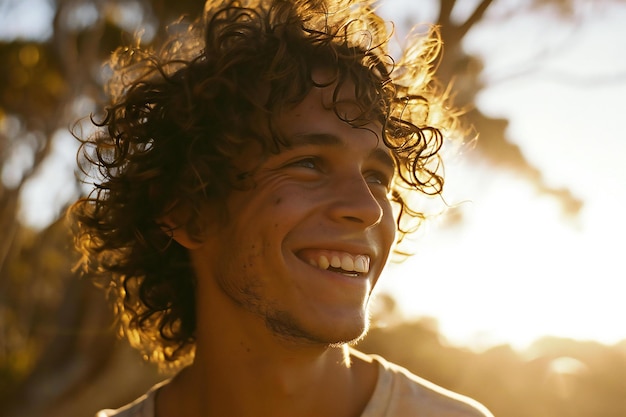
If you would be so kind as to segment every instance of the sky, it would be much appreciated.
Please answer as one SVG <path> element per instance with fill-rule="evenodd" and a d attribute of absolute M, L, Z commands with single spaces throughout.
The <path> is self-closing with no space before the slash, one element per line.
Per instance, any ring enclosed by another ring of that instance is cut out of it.
<path fill-rule="evenodd" d="M 448 342 L 481 350 L 504 342 L 522 350 L 544 334 L 585 340 L 591 339 L 610 344 L 626 339 L 626 304 L 624 298 L 626 271 L 622 261 L 626 224 L 622 208 L 626 202 L 626 138 L 623 131 L 626 89 L 626 5 L 605 7 L 592 2 L 577 15 L 578 23 L 559 21 L 551 17 L 515 15 L 503 24 L 494 19 L 498 7 L 516 0 L 498 0 L 482 24 L 467 35 L 465 49 L 483 58 L 485 87 L 476 104 L 487 115 L 509 119 L 508 135 L 532 164 L 540 169 L 550 187 L 565 187 L 585 202 L 580 214 L 573 218 L 564 217 L 557 201 L 536 191 L 533 185 L 513 173 L 495 169 L 478 158 L 456 158 L 446 163 L 447 200 L 461 203 L 465 222 L 453 227 L 443 227 L 435 221 L 427 224 L 416 246 L 416 255 L 402 264 L 391 266 L 380 281 L 378 291 L 392 294 L 406 318 L 434 317 Z M 52 220 L 71 191 L 62 186 L 71 180 L 76 143 L 66 132 L 60 131 L 55 138 L 55 158 L 45 165 L 39 177 L 25 188 L 25 206 L 38 208 L 23 215 L 26 222 L 39 228 Z M 17 14 L 0 21 L 0 36 L 46 37 L 52 14 L 45 0 L 4 0 L 4 4 L 18 5 Z M 426 23 L 435 17 L 432 1 L 386 0 L 380 8 L 384 16 L 397 21 L 412 11 Z M 538 50 L 550 52 L 526 73 Z M 467 0 L 458 3 L 467 10 L 477 1 Z"/>
<path fill-rule="evenodd" d="M 585 203 L 581 211 L 575 218 L 564 217 L 558 204 L 553 198 L 537 193 L 532 185 L 512 173 L 495 169 L 473 158 L 447 161 L 448 200 L 468 202 L 462 204 L 465 221 L 456 228 L 444 228 L 432 223 L 416 246 L 417 254 L 402 265 L 393 265 L 378 290 L 393 294 L 407 317 L 435 317 L 449 343 L 470 346 L 479 350 L 505 342 L 523 350 L 539 337 L 550 335 L 585 340 L 591 339 L 610 344 L 626 339 L 625 270 L 623 256 L 626 221 L 623 208 L 626 201 L 626 138 L 623 127 L 626 84 L 626 6 L 601 7 L 597 5 L 586 8 L 578 24 L 537 17 L 515 17 L 504 24 L 488 21 L 469 33 L 464 48 L 485 60 L 484 81 L 488 87 L 479 95 L 477 105 L 486 115 L 509 119 L 508 135 L 533 165 L 539 168 L 550 186 L 567 188 Z M 521 74 L 538 49 L 551 51 L 533 71 Z M 414 7 L 415 3 L 388 0 L 405 6 L 396 8 Z M 394 8 L 386 10 L 393 16 Z"/>

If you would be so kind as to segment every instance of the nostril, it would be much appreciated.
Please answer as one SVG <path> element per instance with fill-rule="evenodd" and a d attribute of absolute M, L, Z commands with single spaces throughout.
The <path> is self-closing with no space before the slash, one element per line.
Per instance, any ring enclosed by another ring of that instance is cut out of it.
<path fill-rule="evenodd" d="M 375 195 L 360 174 L 355 178 L 351 177 L 342 181 L 338 181 L 333 190 L 334 194 L 333 202 L 329 207 L 329 212 L 335 221 L 346 222 L 361 227 L 369 227 L 378 223 L 384 214 L 383 208 Z"/>

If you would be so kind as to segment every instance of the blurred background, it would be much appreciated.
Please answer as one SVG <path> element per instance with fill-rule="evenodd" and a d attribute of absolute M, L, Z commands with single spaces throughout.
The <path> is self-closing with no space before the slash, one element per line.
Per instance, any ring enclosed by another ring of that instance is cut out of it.
<path fill-rule="evenodd" d="M 441 80 L 453 83 L 457 105 L 468 108 L 467 117 L 480 139 L 446 161 L 448 212 L 427 222 L 413 244 L 414 256 L 402 263 L 392 264 L 380 283 L 374 308 L 376 325 L 358 348 L 378 353 L 443 386 L 477 398 L 500 417 L 622 417 L 626 415 L 626 315 L 623 256 L 626 221 L 622 208 L 626 200 L 626 139 L 622 125 L 626 106 L 626 2 L 619 0 L 381 0 L 380 14 L 395 22 L 395 52 L 412 26 L 439 23 L 445 46 L 439 72 Z M 0 0 L 0 416 L 91 416 L 100 408 L 122 405 L 138 396 L 162 377 L 114 335 L 109 311 L 100 293 L 70 271 L 75 258 L 63 218 L 64 209 L 85 191 L 75 177 L 76 142 L 68 132 L 74 122 L 97 110 L 107 73 L 101 64 L 118 45 L 130 43 L 138 30 L 144 43 L 158 42 L 164 35 L 164 25 L 184 14 L 195 16 L 203 10 L 200 0 Z M 90 124 L 79 123 L 87 133 Z"/>

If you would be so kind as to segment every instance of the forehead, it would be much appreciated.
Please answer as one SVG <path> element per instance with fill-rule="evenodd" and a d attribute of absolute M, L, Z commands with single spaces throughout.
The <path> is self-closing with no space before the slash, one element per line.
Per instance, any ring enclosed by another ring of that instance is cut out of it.
<path fill-rule="evenodd" d="M 374 112 L 365 113 L 357 102 L 354 83 L 348 79 L 340 84 L 336 81 L 337 74 L 327 70 L 312 70 L 311 80 L 314 84 L 302 98 L 294 104 L 284 104 L 264 115 L 257 113 L 252 120 L 252 131 L 256 131 L 257 141 L 250 141 L 239 150 L 238 155 L 233 162 L 237 166 L 245 171 L 254 170 L 263 160 L 272 155 L 298 146 L 309 145 L 317 145 L 335 149 L 339 152 L 352 152 L 357 145 L 370 153 L 374 148 L 379 150 L 373 155 L 384 156 L 379 159 L 395 165 L 391 150 L 387 147 L 382 139 L 382 123 L 374 117 Z"/>
<path fill-rule="evenodd" d="M 392 153 L 382 139 L 382 124 L 376 120 L 367 120 L 362 117 L 363 113 L 350 90 L 350 85 L 337 89 L 335 85 L 330 85 L 325 87 L 313 87 L 302 101 L 281 111 L 274 119 L 274 127 L 280 136 L 280 141 L 285 144 L 287 148 L 304 145 L 317 145 L 330 146 L 338 148 L 352 148 L 356 146 L 383 151 L 388 154 Z"/>
<path fill-rule="evenodd" d="M 349 77 L 338 81 L 337 77 L 343 78 L 340 74 L 334 73 L 327 69 L 317 69 L 312 71 L 311 78 L 313 85 L 303 99 L 292 105 L 284 107 L 273 117 L 273 123 L 279 129 L 279 133 L 286 133 L 293 136 L 300 129 L 307 130 L 312 128 L 316 125 L 331 124 L 330 121 L 336 122 L 336 129 L 341 122 L 344 129 L 360 127 L 370 131 L 380 138 L 382 131 L 382 125 L 370 103 L 358 102 L 355 83 Z M 361 85 L 361 89 L 367 87 Z"/>

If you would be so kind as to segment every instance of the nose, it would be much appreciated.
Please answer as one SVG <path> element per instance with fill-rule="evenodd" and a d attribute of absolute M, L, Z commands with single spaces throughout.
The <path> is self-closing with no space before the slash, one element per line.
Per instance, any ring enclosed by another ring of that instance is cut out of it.
<path fill-rule="evenodd" d="M 336 182 L 333 190 L 335 195 L 329 209 L 329 213 L 333 220 L 339 222 L 349 222 L 362 227 L 367 228 L 376 225 L 381 222 L 384 212 L 383 208 L 379 202 L 373 194 L 365 180 L 361 176 Z"/>

